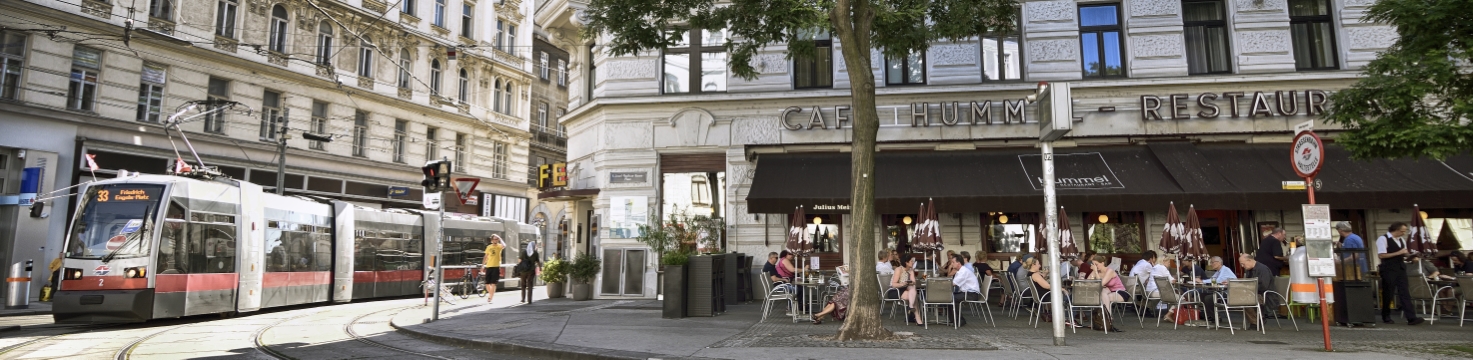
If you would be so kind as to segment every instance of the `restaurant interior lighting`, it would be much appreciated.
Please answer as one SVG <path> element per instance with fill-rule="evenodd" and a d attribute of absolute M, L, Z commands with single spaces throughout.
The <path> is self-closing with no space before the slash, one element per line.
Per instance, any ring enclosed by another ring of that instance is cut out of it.
<path fill-rule="evenodd" d="M 1427 212 L 1423 211 L 1418 212 L 1420 216 L 1423 220 L 1427 220 L 1429 216 Z"/>
<path fill-rule="evenodd" d="M 1107 223 L 1109 219 L 1108 215 L 1102 214 L 1098 216 L 1098 222 L 1102 224 Z"/>
<path fill-rule="evenodd" d="M 909 216 L 905 216 L 902 220 L 903 224 L 908 225 L 912 224 L 913 219 Z"/>
<path fill-rule="evenodd" d="M 822 218 L 818 216 L 815 216 L 813 219 L 813 223 L 817 225 L 818 224 L 822 224 Z"/>
<path fill-rule="evenodd" d="M 1004 224 L 1008 223 L 1009 220 L 1007 216 L 1005 215 L 1000 215 L 998 218 L 998 222 L 1002 224 Z"/>

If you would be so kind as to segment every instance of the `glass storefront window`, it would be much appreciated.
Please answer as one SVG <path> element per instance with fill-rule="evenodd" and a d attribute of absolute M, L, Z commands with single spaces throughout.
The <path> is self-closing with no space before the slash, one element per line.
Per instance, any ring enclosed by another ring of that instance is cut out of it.
<path fill-rule="evenodd" d="M 1139 254 L 1144 248 L 1143 225 L 1143 214 L 1139 212 L 1102 212 L 1100 213 L 1086 213 L 1082 220 L 1087 230 L 1088 252 L 1102 254 Z"/>
<path fill-rule="evenodd" d="M 1037 223 L 1037 215 L 1030 213 L 983 213 L 984 228 L 987 238 L 987 253 L 1020 253 L 1036 251 Z"/>

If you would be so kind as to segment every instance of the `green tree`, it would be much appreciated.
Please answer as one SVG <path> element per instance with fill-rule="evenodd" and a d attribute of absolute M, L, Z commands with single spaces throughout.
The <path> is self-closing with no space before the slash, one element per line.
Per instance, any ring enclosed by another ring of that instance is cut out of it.
<path fill-rule="evenodd" d="M 982 34 L 1014 32 L 1019 12 L 1017 0 L 592 0 L 586 11 L 588 21 L 583 36 L 598 39 L 614 55 L 635 54 L 642 50 L 661 49 L 681 43 L 681 29 L 727 29 L 732 34 L 724 45 L 730 56 L 730 68 L 735 75 L 751 80 L 758 75 L 752 63 L 754 55 L 768 45 L 787 44 L 787 58 L 813 58 L 814 42 L 802 34 L 830 31 L 838 44 L 850 79 L 853 121 L 851 210 L 855 229 L 877 229 L 874 201 L 874 151 L 879 123 L 875 100 L 875 80 L 871 71 L 871 49 L 879 49 L 886 57 L 897 58 L 928 49 L 930 41 L 968 39 Z M 837 335 L 838 340 L 881 339 L 892 336 L 881 324 L 879 292 L 875 269 L 875 231 L 856 230 L 845 245 L 852 273 L 850 313 Z"/>
<path fill-rule="evenodd" d="M 1335 139 L 1358 158 L 1430 157 L 1440 159 L 1463 152 L 1473 146 L 1473 127 L 1468 126 L 1473 114 L 1473 74 L 1468 66 L 1473 59 L 1473 11 L 1473 0 L 1378 0 L 1367 12 L 1366 21 L 1394 26 L 1399 36 L 1395 43 L 1364 68 L 1366 76 L 1351 87 L 1332 94 L 1325 118 L 1327 122 L 1345 125 L 1350 130 Z"/>

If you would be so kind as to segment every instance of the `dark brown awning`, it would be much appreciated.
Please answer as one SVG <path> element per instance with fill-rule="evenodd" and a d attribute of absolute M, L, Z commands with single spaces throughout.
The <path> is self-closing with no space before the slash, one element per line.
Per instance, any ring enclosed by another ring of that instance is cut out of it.
<path fill-rule="evenodd" d="M 1203 209 L 1265 210 L 1296 209 L 1308 199 L 1303 191 L 1282 190 L 1282 182 L 1297 180 L 1289 165 L 1287 144 L 1197 144 L 1181 142 L 1131 146 L 1067 148 L 1056 151 L 1056 176 L 1060 204 L 1071 211 L 1156 211 L 1173 201 Z M 879 213 L 911 213 L 924 201 L 933 197 L 942 212 L 1037 211 L 1043 207 L 1038 149 L 1019 148 L 966 151 L 883 152 L 876 155 L 876 205 Z M 1316 191 L 1317 201 L 1337 208 L 1354 209 L 1399 208 L 1417 204 L 1424 208 L 1461 208 L 1473 203 L 1473 157 L 1463 154 L 1443 162 L 1428 160 L 1351 160 L 1346 150 L 1329 144 L 1324 169 L 1317 179 L 1324 185 Z M 761 154 L 747 201 L 750 213 L 789 213 L 800 204 L 811 213 L 847 213 L 851 189 L 850 154 L 844 153 Z"/>

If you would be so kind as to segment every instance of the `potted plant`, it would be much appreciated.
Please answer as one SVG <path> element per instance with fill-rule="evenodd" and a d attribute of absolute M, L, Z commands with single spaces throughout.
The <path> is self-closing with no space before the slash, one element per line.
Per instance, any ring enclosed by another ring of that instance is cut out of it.
<path fill-rule="evenodd" d="M 568 264 L 560 258 L 554 258 L 547 261 L 544 265 L 540 278 L 546 284 L 547 298 L 561 298 L 565 296 L 565 285 L 567 281 L 568 271 Z"/>
<path fill-rule="evenodd" d="M 663 309 L 662 317 L 672 319 L 683 318 L 685 314 L 686 278 L 685 266 L 689 260 L 689 253 L 676 251 L 665 254 L 661 260 L 664 276 L 664 281 L 662 285 L 664 298 L 662 303 Z"/>
<path fill-rule="evenodd" d="M 573 300 L 578 301 L 584 301 L 592 298 L 592 286 L 591 282 L 595 279 L 601 269 L 601 261 L 597 258 L 586 252 L 578 255 L 576 259 L 571 263 L 568 269 L 569 275 L 572 281 L 572 290 Z"/>

